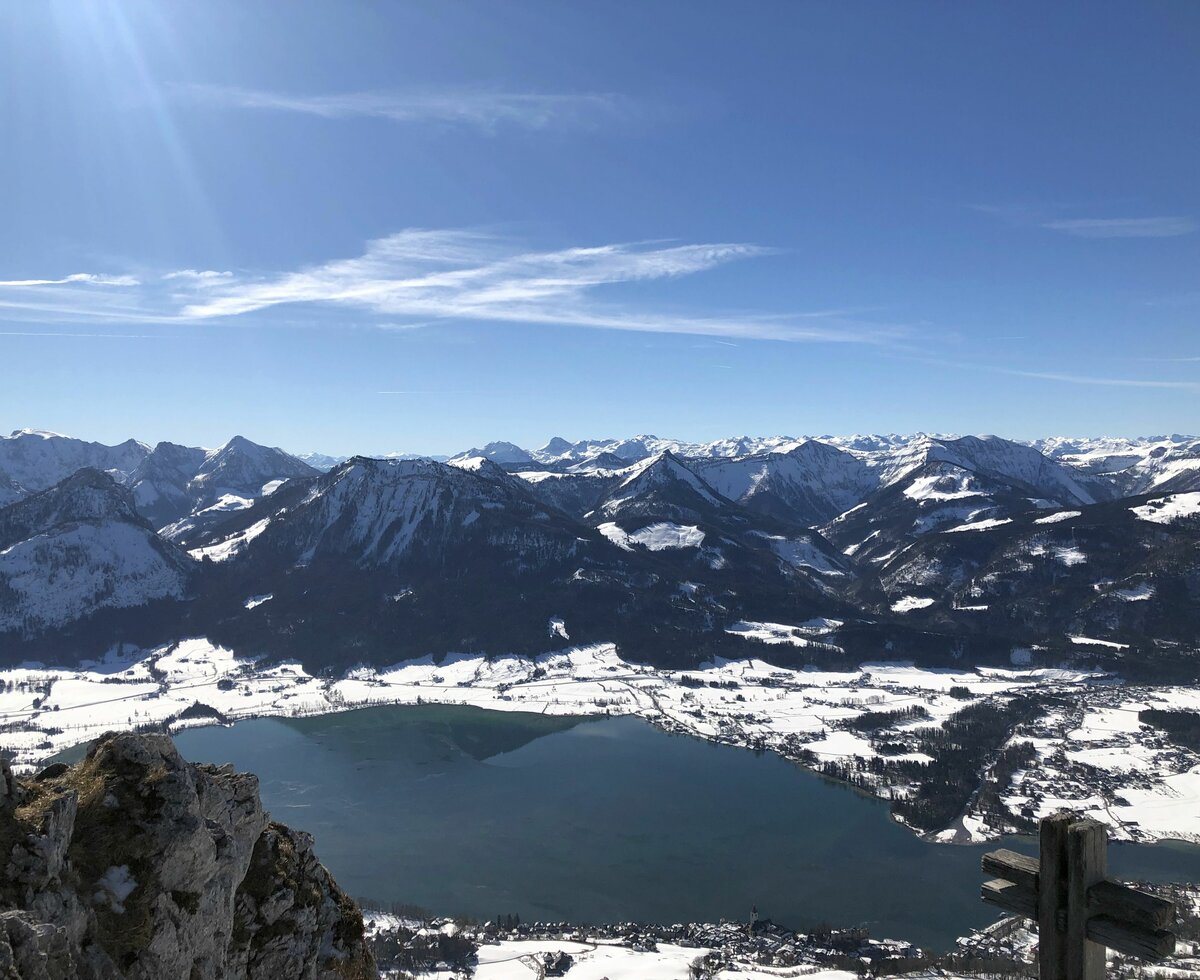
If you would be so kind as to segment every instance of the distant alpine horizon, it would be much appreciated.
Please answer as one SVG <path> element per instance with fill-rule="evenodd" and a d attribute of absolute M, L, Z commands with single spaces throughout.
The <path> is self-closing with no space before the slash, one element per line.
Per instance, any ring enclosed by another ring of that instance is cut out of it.
<path fill-rule="evenodd" d="M 503 465 L 564 462 L 577 463 L 613 456 L 631 463 L 665 451 L 681 456 L 734 457 L 764 452 L 785 452 L 799 443 L 814 441 L 857 452 L 875 452 L 897 449 L 922 440 L 954 441 L 966 438 L 997 439 L 1033 447 L 1050 457 L 1077 456 L 1103 457 L 1138 451 L 1151 452 L 1158 446 L 1160 455 L 1169 447 L 1200 446 L 1200 436 L 1178 432 L 1129 436 L 1111 435 L 1049 434 L 1025 440 L 997 433 L 976 433 L 917 431 L 904 433 L 879 431 L 859 433 L 739 435 L 709 440 L 688 440 L 641 433 L 624 437 L 603 437 L 572 440 L 556 435 L 524 445 L 501 438 L 466 448 L 450 448 L 442 452 L 419 452 L 396 447 L 326 453 L 320 450 L 272 447 L 322 471 L 357 456 L 385 459 L 425 459 L 443 462 L 482 457 Z M 14 428 L 0 440 L 31 439 L 58 440 L 114 449 L 124 446 L 138 446 L 152 449 L 157 443 L 132 436 L 113 444 L 37 427 Z M 239 435 L 195 450 L 214 453 L 232 444 L 266 445 Z M 170 440 L 159 440 L 170 445 L 179 445 Z"/>

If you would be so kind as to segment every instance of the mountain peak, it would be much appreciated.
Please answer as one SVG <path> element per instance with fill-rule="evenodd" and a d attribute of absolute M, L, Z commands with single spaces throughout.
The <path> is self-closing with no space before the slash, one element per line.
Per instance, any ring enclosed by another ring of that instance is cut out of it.
<path fill-rule="evenodd" d="M 5 512 L 10 524 L 18 524 L 30 529 L 65 523 L 115 519 L 142 523 L 129 492 L 115 481 L 112 476 L 95 468 L 85 467 L 76 471 L 54 486 L 30 495 Z"/>
<path fill-rule="evenodd" d="M 17 439 L 22 437 L 48 439 L 57 438 L 68 438 L 62 434 L 53 431 L 30 428 L 14 429 L 7 438 L 12 439 Z"/>
<path fill-rule="evenodd" d="M 529 452 L 513 443 L 505 441 L 493 441 L 480 448 L 474 448 L 452 457 L 452 461 L 481 457 L 500 464 L 511 463 L 525 463 L 534 462 L 534 457 Z"/>
<path fill-rule="evenodd" d="M 559 436 L 555 436 L 550 439 L 538 452 L 545 455 L 560 456 L 568 452 L 573 448 L 573 444 L 568 441 L 564 438 Z"/>
<path fill-rule="evenodd" d="M 631 472 L 600 505 L 601 511 L 610 516 L 620 513 L 631 513 L 642 516 L 679 517 L 691 519 L 700 513 L 728 505 L 705 481 L 667 449 L 631 468 Z"/>

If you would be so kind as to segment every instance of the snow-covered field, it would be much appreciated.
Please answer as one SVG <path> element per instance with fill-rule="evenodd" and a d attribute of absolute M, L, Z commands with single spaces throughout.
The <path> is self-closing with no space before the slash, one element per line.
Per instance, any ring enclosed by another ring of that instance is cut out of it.
<path fill-rule="evenodd" d="M 478 980 L 532 980 L 540 976 L 534 954 L 564 952 L 575 960 L 569 972 L 573 980 L 672 980 L 691 977 L 689 966 L 708 950 L 662 944 L 656 952 L 644 952 L 616 945 L 555 941 L 528 941 L 516 940 L 481 946 L 473 976 Z M 453 977 L 449 972 L 439 976 Z M 427 976 L 438 977 L 436 972 Z"/>
<path fill-rule="evenodd" d="M 106 731 L 162 722 L 174 729 L 226 719 L 321 714 L 374 705 L 432 703 L 565 715 L 636 715 L 666 729 L 728 744 L 769 748 L 793 758 L 806 750 L 820 763 L 876 756 L 870 734 L 838 726 L 860 714 L 922 707 L 928 716 L 900 722 L 894 731 L 908 732 L 940 723 L 973 702 L 1036 690 L 1055 694 L 1065 704 L 1011 738 L 1037 746 L 1038 767 L 1017 775 L 1006 797 L 1010 809 L 1039 817 L 1065 804 L 1108 822 L 1116 839 L 1154 840 L 1169 837 L 1200 841 L 1200 756 L 1166 743 L 1159 732 L 1137 721 L 1138 709 L 1156 706 L 1200 711 L 1200 690 L 1174 687 L 1129 687 L 1103 675 L 1082 670 L 975 669 L 928 670 L 901 663 L 867 663 L 852 671 L 780 668 L 758 659 L 724 660 L 682 673 L 623 662 L 613 645 L 574 647 L 536 658 L 452 656 L 437 664 L 427 657 L 381 669 L 359 668 L 338 679 L 314 678 L 298 664 L 267 665 L 244 660 L 200 637 L 167 647 L 108 656 L 72 671 L 28 665 L 0 674 L 0 747 L 14 751 L 18 766 L 33 768 L 64 748 L 90 740 Z M 768 643 L 817 644 L 834 622 L 818 619 L 802 625 L 739 622 L 733 630 Z M 997 836 L 997 831 L 969 811 L 939 839 L 967 841 Z M 871 789 L 886 797 L 893 789 L 883 776 Z"/>
<path fill-rule="evenodd" d="M 535 954 L 546 952 L 565 952 L 572 956 L 574 962 L 567 974 L 573 980 L 692 980 L 691 965 L 708 950 L 661 943 L 656 951 L 644 951 L 611 944 L 588 944 L 559 941 L 531 941 L 513 940 L 480 947 L 477 965 L 471 975 L 476 980 L 535 980 L 542 976 Z M 785 980 L 802 977 L 808 980 L 857 980 L 858 974 L 843 970 L 823 969 L 808 964 L 789 968 L 736 966 L 720 970 L 715 976 L 721 980 Z M 422 980 L 456 980 L 464 974 L 451 971 L 431 971 L 417 974 Z"/>
<path fill-rule="evenodd" d="M 1129 509 L 1140 519 L 1157 523 L 1167 524 L 1189 517 L 1200 515 L 1200 492 L 1184 492 L 1152 500 L 1145 504 Z"/>
<path fill-rule="evenodd" d="M 746 924 L 732 923 L 648 927 L 646 935 L 633 925 L 597 929 L 560 923 L 502 932 L 445 919 L 417 920 L 365 909 L 363 918 L 369 940 L 414 936 L 427 940 L 441 936 L 466 938 L 476 949 L 470 965 L 455 969 L 444 963 L 412 974 L 423 980 L 537 980 L 548 974 L 549 963 L 569 956 L 565 975 L 584 980 L 693 980 L 698 974 L 718 980 L 774 980 L 803 977 L 819 980 L 855 980 L 861 974 L 829 967 L 840 952 L 808 937 L 774 927 L 754 935 Z M 867 939 L 862 945 L 883 960 L 917 953 L 909 944 Z M 384 980 L 409 975 L 389 966 L 386 944 L 380 971 Z"/>

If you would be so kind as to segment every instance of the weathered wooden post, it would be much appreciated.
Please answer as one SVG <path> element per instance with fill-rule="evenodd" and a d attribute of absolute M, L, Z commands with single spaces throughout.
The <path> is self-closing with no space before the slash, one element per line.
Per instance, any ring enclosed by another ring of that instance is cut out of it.
<path fill-rule="evenodd" d="M 1033 919 L 1038 923 L 1040 980 L 1104 980 L 1106 947 L 1146 960 L 1159 961 L 1175 950 L 1175 935 L 1169 931 L 1175 920 L 1175 904 L 1107 878 L 1107 833 L 1103 824 L 1061 812 L 1041 821 L 1039 859 L 1005 849 L 989 852 L 982 857 L 983 872 L 998 876 L 982 885 L 981 899 L 1005 910 Z"/>

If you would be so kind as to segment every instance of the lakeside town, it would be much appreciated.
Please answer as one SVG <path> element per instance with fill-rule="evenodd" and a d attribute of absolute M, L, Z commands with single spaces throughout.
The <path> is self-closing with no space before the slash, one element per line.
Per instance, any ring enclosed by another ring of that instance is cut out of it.
<path fill-rule="evenodd" d="M 955 978 L 1037 977 L 1037 930 L 1026 918 L 1008 914 L 962 938 L 949 951 L 931 952 L 906 942 L 871 937 L 866 930 L 819 926 L 809 933 L 798 933 L 759 916 L 752 908 L 747 921 L 661 925 L 634 923 L 588 926 L 559 922 L 523 923 L 510 915 L 485 924 L 399 912 L 364 911 L 367 934 L 383 977 L 393 980 L 543 980 L 552 976 L 580 980 L 783 980 L 802 977 L 818 980 L 856 980 L 892 976 Z M 1139 885 L 1177 904 L 1176 952 L 1153 966 L 1109 950 L 1106 974 L 1115 980 L 1192 979 L 1200 976 L 1200 885 Z"/>

